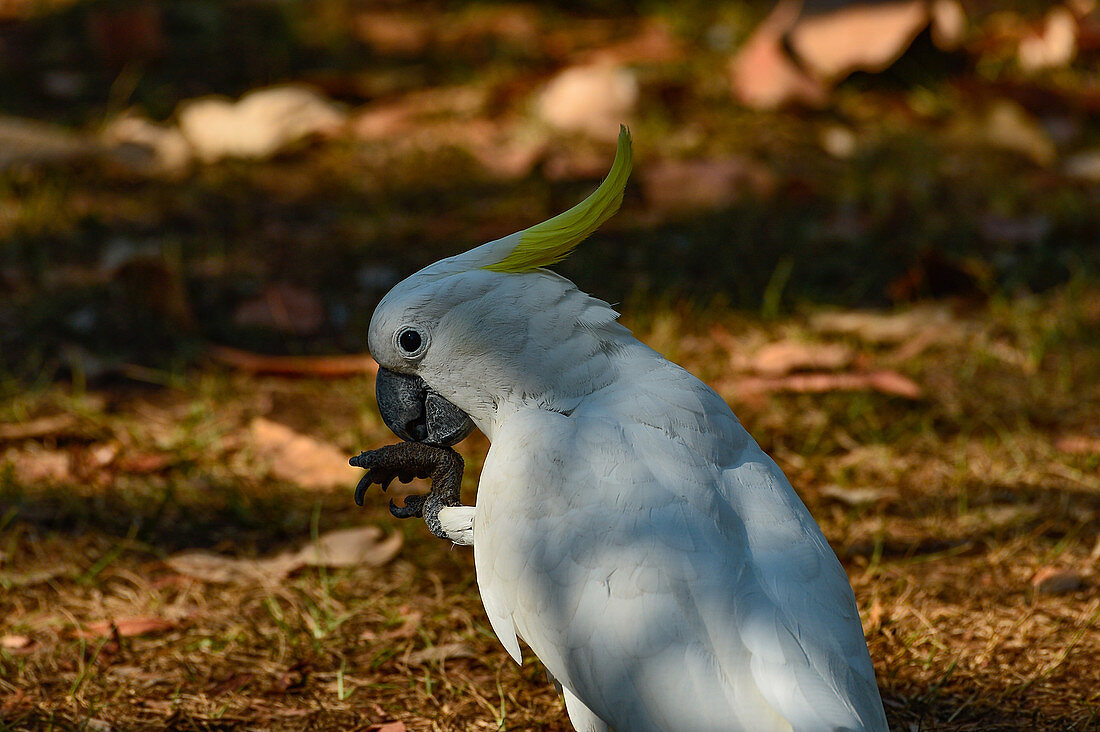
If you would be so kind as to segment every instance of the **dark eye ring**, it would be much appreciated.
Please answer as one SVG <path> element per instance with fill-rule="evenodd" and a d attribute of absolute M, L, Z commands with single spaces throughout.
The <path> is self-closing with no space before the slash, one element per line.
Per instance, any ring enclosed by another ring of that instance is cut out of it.
<path fill-rule="evenodd" d="M 397 335 L 396 341 L 400 349 L 407 355 L 411 355 L 415 354 L 422 348 L 423 342 L 423 337 L 416 329 L 410 328 L 403 328 Z"/>

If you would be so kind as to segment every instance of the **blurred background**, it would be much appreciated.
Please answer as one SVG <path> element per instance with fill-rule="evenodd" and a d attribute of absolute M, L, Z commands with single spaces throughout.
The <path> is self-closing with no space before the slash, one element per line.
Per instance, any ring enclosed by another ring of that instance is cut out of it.
<path fill-rule="evenodd" d="M 636 168 L 620 214 L 555 269 L 619 308 L 635 334 L 714 385 L 783 468 L 822 525 L 853 579 L 891 723 L 906 729 L 1084 729 L 1095 723 L 1100 675 L 1097 517 L 1100 512 L 1100 11 L 1096 1 L 885 0 L 565 2 L 375 2 L 368 0 L 0 0 L 0 725 L 75 728 L 567 729 L 561 705 L 534 662 L 516 669 L 493 638 L 480 608 L 469 553 L 439 545 L 422 526 L 390 519 L 381 496 L 356 509 L 347 457 L 393 440 L 377 416 L 366 336 L 373 305 L 398 280 L 430 262 L 537 223 L 581 200 L 609 169 L 620 122 L 633 130 Z M 467 440 L 466 501 L 472 503 L 485 440 Z"/>

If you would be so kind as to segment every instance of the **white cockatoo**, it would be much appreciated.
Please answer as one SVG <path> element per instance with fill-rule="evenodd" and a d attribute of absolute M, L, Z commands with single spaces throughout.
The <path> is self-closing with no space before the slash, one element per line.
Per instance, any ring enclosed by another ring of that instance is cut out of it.
<path fill-rule="evenodd" d="M 491 626 L 512 658 L 520 663 L 522 639 L 559 683 L 570 719 L 577 730 L 619 732 L 737 730 L 888 730 L 851 586 L 839 561 L 779 467 L 753 440 L 720 396 L 700 380 L 632 337 L 609 304 L 586 294 L 546 267 L 560 260 L 618 209 L 631 166 L 630 136 L 623 128 L 611 173 L 587 200 L 549 221 L 430 265 L 396 285 L 377 306 L 369 330 L 370 350 L 379 363 L 379 403 L 388 422 L 403 439 L 450 445 L 469 432 L 467 416 L 490 440 L 474 506 L 429 507 L 424 515 L 435 532 L 473 548 L 478 585 Z"/>

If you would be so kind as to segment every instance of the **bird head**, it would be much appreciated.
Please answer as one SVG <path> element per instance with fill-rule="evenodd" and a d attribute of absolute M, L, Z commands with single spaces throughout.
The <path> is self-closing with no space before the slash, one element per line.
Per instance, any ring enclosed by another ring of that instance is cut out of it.
<path fill-rule="evenodd" d="M 610 346 L 600 336 L 627 332 L 615 323 L 618 315 L 608 304 L 580 292 L 571 282 L 545 269 L 564 258 L 619 208 L 632 163 L 630 131 L 622 127 L 611 172 L 588 198 L 562 214 L 529 228 L 430 265 L 395 285 L 376 307 L 369 329 L 369 347 L 380 366 L 376 384 L 379 408 L 385 422 L 401 439 L 450 446 L 467 436 L 475 424 L 490 436 L 493 426 L 522 405 L 563 411 L 586 391 L 597 387 L 607 378 L 599 364 Z"/>

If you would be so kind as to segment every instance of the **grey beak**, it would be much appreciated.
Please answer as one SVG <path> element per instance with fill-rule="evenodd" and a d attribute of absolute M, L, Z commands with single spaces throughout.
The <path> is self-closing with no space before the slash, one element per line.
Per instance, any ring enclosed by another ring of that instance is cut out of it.
<path fill-rule="evenodd" d="M 436 393 L 420 378 L 380 368 L 376 380 L 376 393 L 379 410 L 386 425 L 403 440 L 439 446 L 454 445 L 466 437 L 475 427 L 467 414 Z"/>

